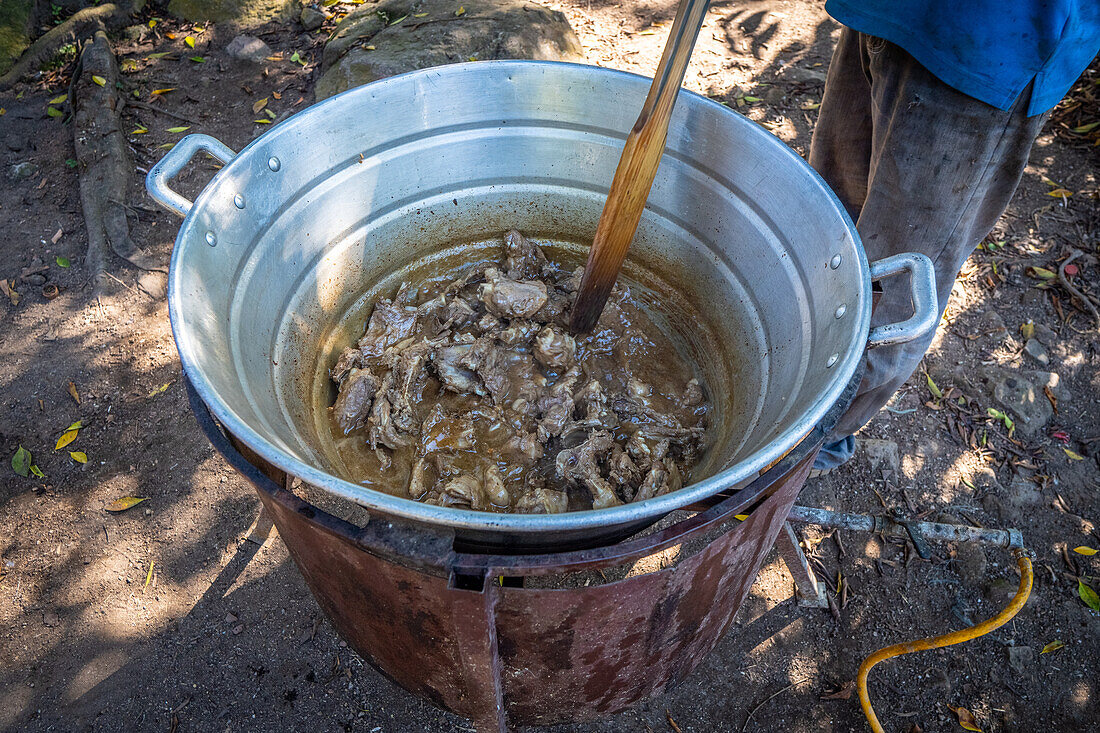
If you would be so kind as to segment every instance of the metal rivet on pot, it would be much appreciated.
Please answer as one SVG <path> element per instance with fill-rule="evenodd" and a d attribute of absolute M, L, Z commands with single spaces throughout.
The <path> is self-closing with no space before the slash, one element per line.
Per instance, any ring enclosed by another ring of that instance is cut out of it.
<path fill-rule="evenodd" d="M 839 319 L 843 317 L 846 313 L 846 305 L 842 304 L 837 307 L 835 311 L 835 318 Z"/>
<path fill-rule="evenodd" d="M 268 161 L 268 166 L 271 171 L 276 172 L 280 169 L 281 163 L 279 159 L 275 156 L 271 156 Z"/>
<path fill-rule="evenodd" d="M 233 200 L 235 205 L 239 209 L 245 209 L 245 201 L 243 196 L 239 193 L 235 195 Z"/>
<path fill-rule="evenodd" d="M 831 356 L 830 356 L 826 363 L 826 367 L 831 367 L 835 365 L 839 358 L 839 354 L 835 353 Z"/>
<path fill-rule="evenodd" d="M 839 267 L 842 261 L 842 256 L 839 254 L 835 254 L 832 258 L 830 262 L 830 267 L 835 270 Z"/>
<path fill-rule="evenodd" d="M 208 231 L 205 236 L 205 239 L 208 245 L 212 246 L 216 246 L 217 242 L 216 234 L 212 231 Z"/>

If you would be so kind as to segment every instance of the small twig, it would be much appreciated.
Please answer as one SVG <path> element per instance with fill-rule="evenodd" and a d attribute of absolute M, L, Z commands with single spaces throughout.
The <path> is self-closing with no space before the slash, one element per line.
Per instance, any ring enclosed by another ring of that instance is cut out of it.
<path fill-rule="evenodd" d="M 784 692 L 809 680 L 811 678 L 807 677 L 792 683 L 786 687 L 779 690 L 768 697 L 756 706 L 750 712 L 742 728 L 742 732 L 746 730 L 749 723 L 753 718 L 756 712 L 765 704 L 775 697 Z"/>
<path fill-rule="evenodd" d="M 1071 284 L 1066 277 L 1065 272 L 1066 267 L 1076 259 L 1082 255 L 1081 251 L 1072 248 L 1071 255 L 1060 264 L 1058 270 L 1058 277 L 1061 285 L 1074 297 L 1085 304 L 1095 319 L 1097 324 L 1097 330 L 1100 330 L 1100 312 L 1090 298 Z"/>
<path fill-rule="evenodd" d="M 182 115 L 151 105 L 142 102 L 131 100 L 127 100 L 126 107 L 134 107 L 158 113 L 192 125 L 197 125 L 198 123 L 191 119 Z"/>

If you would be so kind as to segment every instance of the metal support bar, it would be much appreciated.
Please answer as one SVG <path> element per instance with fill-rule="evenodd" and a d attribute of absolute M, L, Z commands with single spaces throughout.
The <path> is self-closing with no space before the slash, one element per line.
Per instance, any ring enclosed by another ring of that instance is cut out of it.
<path fill-rule="evenodd" d="M 799 605 L 805 607 L 824 608 L 828 607 L 824 583 L 816 579 L 815 575 L 799 545 L 798 537 L 788 520 L 783 526 L 776 538 L 776 546 L 795 582 Z"/>
<path fill-rule="evenodd" d="M 1017 529 L 996 530 L 968 526 L 904 520 L 896 517 L 853 514 L 794 505 L 788 517 L 790 521 L 851 530 L 876 532 L 913 539 L 920 538 L 943 541 L 972 542 L 1013 549 L 1024 548 L 1022 533 Z"/>

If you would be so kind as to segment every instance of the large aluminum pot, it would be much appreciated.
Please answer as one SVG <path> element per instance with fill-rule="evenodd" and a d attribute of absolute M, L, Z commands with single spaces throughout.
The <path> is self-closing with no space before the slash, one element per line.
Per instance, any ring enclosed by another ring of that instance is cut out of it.
<path fill-rule="evenodd" d="M 229 431 L 267 461 L 329 494 L 379 514 L 451 528 L 461 540 L 516 549 L 596 542 L 618 536 L 725 489 L 743 485 L 797 444 L 837 401 L 868 347 L 918 338 L 934 327 L 937 313 L 930 261 L 919 255 L 903 255 L 868 266 L 853 225 L 835 196 L 801 158 L 756 123 L 699 95 L 682 92 L 669 130 L 668 145 L 624 273 L 644 301 L 665 303 L 685 354 L 700 363 L 715 407 L 712 444 L 685 489 L 646 501 L 607 509 L 547 516 L 493 514 L 427 505 L 344 481 L 315 404 L 330 389 L 324 372 L 363 324 L 370 300 L 404 279 L 482 251 L 460 243 L 497 240 L 508 227 L 561 242 L 590 243 L 623 145 L 648 89 L 647 78 L 595 67 L 547 62 L 499 61 L 437 67 L 382 80 L 326 100 L 286 120 L 236 154 L 206 134 L 184 137 L 150 172 L 146 183 L 152 198 L 184 218 L 173 252 L 169 282 L 170 318 L 183 366 L 205 403 Z M 904 270 L 910 271 L 915 315 L 903 323 L 869 330 L 872 279 Z M 226 163 L 192 204 L 168 187 L 169 181 L 200 150 Z M 580 258 L 584 250 L 563 245 L 558 256 Z"/>

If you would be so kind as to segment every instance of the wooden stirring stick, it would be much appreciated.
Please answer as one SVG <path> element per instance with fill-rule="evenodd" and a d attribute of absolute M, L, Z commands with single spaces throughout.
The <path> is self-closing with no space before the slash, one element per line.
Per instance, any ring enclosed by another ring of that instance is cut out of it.
<path fill-rule="evenodd" d="M 670 117 L 695 43 L 709 4 L 709 0 L 681 0 L 666 46 L 640 115 L 627 137 L 596 232 L 571 316 L 571 328 L 574 333 L 585 333 L 596 323 L 617 277 L 642 215 L 665 146 Z"/>

